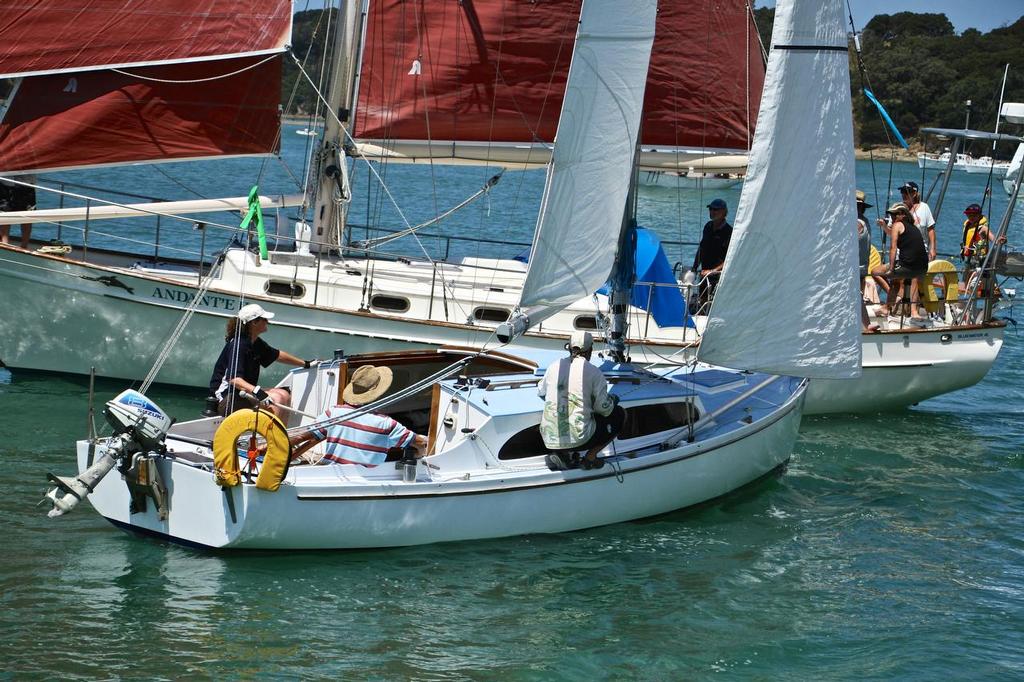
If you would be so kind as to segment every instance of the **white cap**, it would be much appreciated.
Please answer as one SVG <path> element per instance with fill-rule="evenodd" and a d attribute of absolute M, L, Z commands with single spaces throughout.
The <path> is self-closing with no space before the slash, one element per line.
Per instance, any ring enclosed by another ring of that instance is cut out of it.
<path fill-rule="evenodd" d="M 260 318 L 271 319 L 276 315 L 265 310 L 258 304 L 249 304 L 242 307 L 239 312 L 237 318 L 243 323 L 247 323 Z"/>
<path fill-rule="evenodd" d="M 593 344 L 593 337 L 588 331 L 576 330 L 571 335 L 569 343 L 569 349 L 578 348 L 583 352 L 591 351 Z"/>

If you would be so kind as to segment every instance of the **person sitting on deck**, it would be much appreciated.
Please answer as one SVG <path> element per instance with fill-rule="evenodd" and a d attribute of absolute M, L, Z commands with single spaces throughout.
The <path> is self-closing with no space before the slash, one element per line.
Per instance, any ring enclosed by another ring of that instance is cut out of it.
<path fill-rule="evenodd" d="M 877 267 L 871 274 L 885 277 L 891 281 L 887 303 L 879 308 L 879 315 L 886 316 L 891 313 L 895 296 L 905 295 L 904 291 L 907 287 L 907 281 L 910 281 L 911 317 L 917 320 L 918 278 L 923 277 L 928 268 L 928 262 L 926 246 L 920 231 L 915 225 L 910 209 L 904 203 L 894 203 L 887 212 L 893 221 L 889 231 L 891 237 L 890 244 L 889 264 Z"/>
<path fill-rule="evenodd" d="M 0 212 L 17 212 L 33 210 L 36 208 L 36 193 L 34 187 L 5 182 L 0 179 Z M 21 226 L 20 241 L 20 248 L 28 250 L 30 243 L 32 224 L 24 222 Z M 0 225 L 0 243 L 9 244 L 10 225 Z M 27 183 L 36 183 L 35 175 L 27 175 L 17 178 Z"/>
<path fill-rule="evenodd" d="M 879 330 L 879 325 L 870 322 L 864 298 L 864 292 L 869 269 L 869 264 L 871 248 L 871 240 L 867 217 L 864 212 L 873 205 L 866 202 L 865 193 L 861 190 L 856 190 L 855 195 L 858 215 L 857 222 L 857 228 L 859 259 L 859 272 L 858 276 L 861 295 L 861 309 L 862 331 L 875 332 Z"/>
<path fill-rule="evenodd" d="M 425 457 L 427 441 L 426 437 L 416 434 L 389 416 L 372 412 L 368 412 L 324 427 L 313 426 L 291 437 L 293 448 L 293 459 L 300 456 L 317 443 L 326 440 L 326 451 L 323 458 L 327 463 L 356 464 L 371 467 L 384 463 L 389 449 L 413 445 L 417 450 L 416 457 Z M 350 412 L 378 400 L 386 394 L 392 384 L 393 376 L 390 367 L 365 365 L 353 371 L 351 380 L 342 393 L 343 404 L 327 409 L 316 418 L 315 423 L 344 416 L 346 412 Z"/>
<path fill-rule="evenodd" d="M 626 414 L 618 404 L 617 396 L 609 395 L 604 377 L 601 371 L 589 362 L 592 353 L 593 336 L 587 331 L 574 331 L 568 344 L 569 356 L 556 361 L 548 367 L 538 388 L 538 394 L 546 400 L 539 429 L 545 446 L 553 452 L 544 459 L 552 470 L 563 470 L 576 466 L 573 455 L 576 451 L 587 450 L 580 464 L 586 469 L 602 468 L 605 460 L 595 457 L 621 430 Z"/>
<path fill-rule="evenodd" d="M 228 321 L 225 336 L 226 343 L 219 356 L 210 380 L 210 401 L 217 400 L 216 414 L 226 416 L 237 410 L 250 407 L 254 404 L 252 400 L 243 398 L 241 392 L 246 391 L 278 417 L 284 416 L 277 406 L 289 406 L 291 397 L 286 389 L 279 388 L 263 389 L 258 385 L 261 368 L 277 362 L 310 368 L 311 362 L 274 348 L 258 337 L 269 328 L 269 320 L 275 316 L 257 304 L 249 304 L 241 308 L 237 316 Z"/>

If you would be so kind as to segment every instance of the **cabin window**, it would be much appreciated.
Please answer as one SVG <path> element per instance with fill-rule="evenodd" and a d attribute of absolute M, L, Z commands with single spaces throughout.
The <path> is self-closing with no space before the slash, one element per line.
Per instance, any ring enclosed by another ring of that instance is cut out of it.
<path fill-rule="evenodd" d="M 539 429 L 539 425 L 535 425 L 521 431 L 505 442 L 499 451 L 498 456 L 499 460 L 509 460 L 542 455 L 547 453 L 548 449 L 544 444 Z"/>
<path fill-rule="evenodd" d="M 405 312 L 409 310 L 411 305 L 409 300 L 403 297 L 390 295 L 379 294 L 372 296 L 370 304 L 372 308 L 393 312 Z"/>
<path fill-rule="evenodd" d="M 479 307 L 473 311 L 473 318 L 477 321 L 482 321 L 498 323 L 505 322 L 508 318 L 511 311 L 499 308 Z"/>
<path fill-rule="evenodd" d="M 305 286 L 294 281 L 270 280 L 265 283 L 265 291 L 268 295 L 293 298 L 302 298 L 305 294 Z"/>
<path fill-rule="evenodd" d="M 598 327 L 595 317 L 592 315 L 579 315 L 574 319 L 573 324 L 574 328 L 580 330 L 596 330 Z"/>
<path fill-rule="evenodd" d="M 625 421 L 623 428 L 618 437 L 622 439 L 640 437 L 685 426 L 699 419 L 699 413 L 697 409 L 691 402 L 685 401 L 644 405 L 627 408 Z"/>

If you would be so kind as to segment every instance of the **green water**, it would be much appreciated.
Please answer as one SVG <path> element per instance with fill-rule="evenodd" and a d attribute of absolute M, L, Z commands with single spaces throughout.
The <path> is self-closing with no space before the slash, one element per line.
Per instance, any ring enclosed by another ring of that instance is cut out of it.
<path fill-rule="evenodd" d="M 702 509 L 570 534 L 374 551 L 210 555 L 134 537 L 112 528 L 85 505 L 68 517 L 52 520 L 36 505 L 45 490 L 45 472 L 71 473 L 74 441 L 86 433 L 86 380 L 16 370 L 0 394 L 0 678 L 331 677 L 345 679 L 701 679 L 1024 679 L 1024 408 L 1021 404 L 1023 346 L 1011 327 L 997 365 L 982 384 L 898 414 L 807 419 L 787 472 Z M 660 219 L 678 200 L 670 189 L 643 192 L 642 213 L 668 238 L 695 238 L 702 212 L 674 225 Z M 979 197 L 979 180 L 957 176 L 940 227 L 940 251 L 951 252 L 959 235 L 957 211 Z M 150 395 L 172 414 L 191 416 L 201 409 L 201 394 L 158 386 Z M 522 211 L 491 210 L 519 221 L 528 236 L 527 201 L 537 180 L 512 177 L 505 190 Z M 101 402 L 123 389 L 121 382 L 100 381 L 96 390 Z M 916 169 L 900 165 L 900 179 L 921 179 Z M 871 170 L 861 163 L 857 169 L 867 189 Z M 1019 215 L 1010 242 L 1023 242 Z M 687 195 L 685 203 L 700 207 L 708 198 Z"/>

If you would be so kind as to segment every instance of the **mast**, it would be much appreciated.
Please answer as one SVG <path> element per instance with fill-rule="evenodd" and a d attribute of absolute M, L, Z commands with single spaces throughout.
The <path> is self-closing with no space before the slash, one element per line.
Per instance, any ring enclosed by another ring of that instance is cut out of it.
<path fill-rule="evenodd" d="M 340 0 L 333 46 L 334 65 L 326 98 L 329 110 L 325 114 L 325 128 L 321 146 L 316 156 L 318 182 L 314 195 L 313 207 L 314 245 L 319 250 L 340 248 L 342 232 L 346 222 L 348 206 L 351 196 L 345 153 L 347 132 L 351 121 L 354 84 L 359 61 L 358 50 L 363 21 L 362 2 L 358 0 Z"/>
<path fill-rule="evenodd" d="M 610 320 L 606 335 L 606 341 L 612 358 L 619 363 L 629 362 L 626 347 L 628 327 L 628 311 L 636 276 L 636 238 L 637 192 L 639 169 L 639 147 L 634 160 L 615 259 L 609 280 L 610 286 L 609 300 Z"/>

